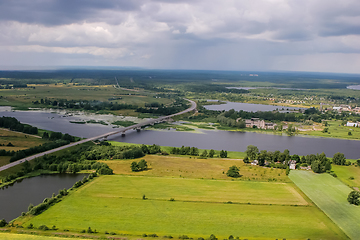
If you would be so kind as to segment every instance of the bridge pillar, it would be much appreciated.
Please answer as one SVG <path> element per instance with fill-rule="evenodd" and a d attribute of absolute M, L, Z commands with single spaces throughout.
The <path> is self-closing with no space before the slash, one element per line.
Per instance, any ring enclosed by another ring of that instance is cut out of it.
<path fill-rule="evenodd" d="M 123 137 L 125 137 L 125 132 L 122 132 L 121 135 Z"/>
<path fill-rule="evenodd" d="M 141 128 L 139 127 L 135 130 L 138 132 L 140 132 Z"/>

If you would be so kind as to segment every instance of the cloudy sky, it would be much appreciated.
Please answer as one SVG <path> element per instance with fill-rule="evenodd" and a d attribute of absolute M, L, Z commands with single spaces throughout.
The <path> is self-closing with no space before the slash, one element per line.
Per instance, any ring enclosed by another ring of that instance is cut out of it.
<path fill-rule="evenodd" d="M 163 69 L 203 69 L 226 70 L 276 70 L 360 73 L 360 0 L 354 0 L 0 0 L 0 69 L 33 68 L 41 68 L 51 66 L 130 66 Z"/>

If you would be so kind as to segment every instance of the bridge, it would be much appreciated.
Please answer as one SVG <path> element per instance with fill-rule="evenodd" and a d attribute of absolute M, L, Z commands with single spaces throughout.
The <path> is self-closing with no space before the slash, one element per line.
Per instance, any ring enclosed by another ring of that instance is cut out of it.
<path fill-rule="evenodd" d="M 100 139 L 105 139 L 110 136 L 113 135 L 120 134 L 121 132 L 122 136 L 124 136 L 126 131 L 135 129 L 135 130 L 139 131 L 141 128 L 146 126 L 151 125 L 165 121 L 173 117 L 187 113 L 195 110 L 197 105 L 194 101 L 188 99 L 184 99 L 191 103 L 191 107 L 183 111 L 170 115 L 148 120 L 141 123 L 135 124 L 131 126 L 127 127 L 120 128 L 115 131 L 104 134 L 97 136 L 81 140 L 77 142 L 71 143 L 67 145 L 44 152 L 27 157 L 8 164 L 1 167 L 0 168 L 0 172 L 7 169 L 22 163 L 26 161 L 29 161 L 42 156 L 49 154 L 74 146 L 81 144 L 86 142 L 93 141 Z"/>

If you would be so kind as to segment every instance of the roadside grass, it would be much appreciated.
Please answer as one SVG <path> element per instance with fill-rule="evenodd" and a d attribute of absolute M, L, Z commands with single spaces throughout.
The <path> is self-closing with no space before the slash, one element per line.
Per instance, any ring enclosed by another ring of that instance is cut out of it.
<path fill-rule="evenodd" d="M 177 201 L 186 195 L 190 189 L 184 190 L 183 184 L 190 186 L 195 183 L 186 179 L 172 179 L 178 183 L 171 190 L 175 195 L 175 200 L 163 199 L 155 200 L 150 198 L 152 190 L 167 198 L 166 193 L 169 189 L 162 189 L 155 184 L 158 179 L 147 177 L 140 181 L 135 181 L 136 177 L 128 177 L 116 176 L 103 176 L 73 192 L 67 197 L 41 214 L 32 218 L 24 223 L 21 218 L 16 220 L 26 226 L 31 223 L 36 227 L 44 224 L 48 226 L 54 225 L 61 229 L 68 229 L 72 231 L 80 231 L 90 227 L 100 232 L 111 231 L 134 235 L 149 234 L 155 233 L 159 236 L 171 235 L 176 237 L 180 235 L 186 235 L 190 237 L 207 237 L 211 234 L 215 234 L 219 238 L 226 238 L 231 235 L 249 239 L 273 239 L 277 238 L 296 239 L 347 239 L 340 229 L 320 211 L 314 206 L 265 205 L 216 203 L 196 201 L 204 191 L 208 191 L 207 196 L 216 195 L 223 191 L 221 187 L 225 184 L 237 184 L 229 181 L 195 180 L 199 182 L 207 181 L 210 186 L 197 193 L 195 187 L 192 191 L 194 201 Z M 146 189 L 146 186 L 140 186 L 148 181 L 152 183 L 151 189 L 147 189 L 150 197 L 143 201 L 141 189 Z M 254 190 L 240 185 L 237 189 L 246 194 Z M 265 190 L 263 186 L 257 191 L 260 199 Z M 122 193 L 117 190 L 129 188 L 127 193 Z M 128 178 L 135 182 L 123 182 L 125 178 Z M 129 194 L 138 198 L 128 198 Z M 286 197 L 293 198 L 292 193 Z M 278 198 L 281 203 L 286 200 Z M 242 193 L 236 193 L 239 198 Z M 160 181 L 166 182 L 166 178 Z M 255 182 L 254 187 L 259 186 Z"/>
<path fill-rule="evenodd" d="M 8 164 L 11 157 L 12 156 L 0 156 L 0 167 L 5 165 Z"/>
<path fill-rule="evenodd" d="M 312 172 L 297 170 L 299 171 L 291 171 L 289 177 L 324 213 L 336 224 L 352 239 L 359 239 L 360 233 L 360 207 L 347 203 L 347 196 L 353 190 L 337 179 L 328 174 L 316 174 Z"/>
<path fill-rule="evenodd" d="M 360 188 L 360 167 L 357 167 L 353 165 L 347 166 L 341 166 L 333 164 L 332 167 L 332 169 L 336 174 L 339 180 L 340 180 L 344 183 L 350 187 L 355 187 Z"/>
<path fill-rule="evenodd" d="M 303 135 L 316 136 L 321 137 L 338 138 L 354 140 L 356 140 L 360 139 L 360 128 L 356 127 L 347 127 L 342 125 L 342 121 L 338 120 L 333 120 L 331 121 L 326 121 L 328 122 L 328 126 L 327 127 L 323 126 L 322 128 L 328 128 L 328 132 L 323 133 L 322 131 L 313 131 L 299 132 L 299 134 Z M 348 132 L 351 132 L 351 135 L 348 135 Z"/>
<path fill-rule="evenodd" d="M 195 158 L 170 156 L 150 155 L 146 155 L 145 157 L 137 159 L 127 160 L 107 160 L 99 161 L 105 163 L 113 170 L 115 174 L 119 174 L 139 176 L 144 176 L 186 178 L 209 179 L 218 179 L 240 181 L 251 181 L 274 182 L 290 182 L 289 178 L 286 175 L 285 170 L 279 169 L 264 168 L 259 166 L 253 166 L 244 164 L 243 161 L 226 159 L 199 159 Z M 138 161 L 141 159 L 145 159 L 148 164 L 149 170 L 140 172 L 132 172 L 130 166 L 133 161 Z M 232 179 L 226 176 L 226 173 L 229 167 L 235 165 L 239 168 L 241 177 L 236 179 Z"/>

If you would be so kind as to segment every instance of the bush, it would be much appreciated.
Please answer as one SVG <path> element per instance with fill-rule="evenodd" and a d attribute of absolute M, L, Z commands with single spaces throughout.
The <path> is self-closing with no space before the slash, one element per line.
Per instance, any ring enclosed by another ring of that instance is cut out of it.
<path fill-rule="evenodd" d="M 50 229 L 45 225 L 42 225 L 37 228 L 40 230 L 44 230 L 45 231 Z"/>
<path fill-rule="evenodd" d="M 0 227 L 4 227 L 8 224 L 5 219 L 1 219 L 3 220 L 0 220 Z"/>
<path fill-rule="evenodd" d="M 229 177 L 236 178 L 240 177 L 239 170 L 239 168 L 234 165 L 230 167 L 229 168 L 229 169 L 226 174 Z"/>
<path fill-rule="evenodd" d="M 360 205 L 360 199 L 359 201 L 360 196 L 360 192 L 356 191 L 353 191 L 349 193 L 347 200 L 350 204 L 359 205 Z"/>

